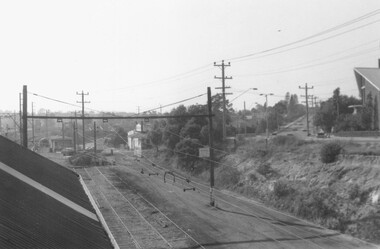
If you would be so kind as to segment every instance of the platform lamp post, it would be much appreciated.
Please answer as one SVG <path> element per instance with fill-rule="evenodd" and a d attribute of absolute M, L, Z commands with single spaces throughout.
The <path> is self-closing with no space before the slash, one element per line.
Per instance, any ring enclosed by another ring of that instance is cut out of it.
<path fill-rule="evenodd" d="M 265 96 L 266 99 L 265 104 L 265 108 L 266 124 L 266 149 L 267 151 L 268 144 L 269 134 L 268 117 L 267 108 L 268 110 L 268 96 L 275 95 L 272 93 L 268 93 L 266 94 L 263 93 L 259 95 L 261 96 Z"/>

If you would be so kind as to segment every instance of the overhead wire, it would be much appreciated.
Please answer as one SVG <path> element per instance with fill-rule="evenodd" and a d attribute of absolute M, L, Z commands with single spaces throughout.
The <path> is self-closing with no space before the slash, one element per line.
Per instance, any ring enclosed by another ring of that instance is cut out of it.
<path fill-rule="evenodd" d="M 316 243 L 312 241 L 299 236 L 300 235 L 295 234 L 291 232 L 287 232 L 301 239 L 309 242 L 315 245 L 319 248 L 323 248 Z M 142 156 L 152 163 L 155 167 L 164 171 L 168 170 L 167 169 L 158 165 L 159 164 L 155 163 L 147 158 L 146 156 Z M 126 142 L 124 138 L 109 124 L 108 124 L 111 128 L 111 130 Z M 185 177 L 180 177 L 180 174 L 176 173 L 178 178 L 185 180 L 189 183 L 189 179 Z M 246 211 L 244 212 L 249 212 L 240 207 L 235 205 L 237 207 L 240 209 Z M 196 182 L 194 182 L 193 180 L 191 181 L 197 184 L 203 185 L 203 184 Z M 322 235 L 317 234 L 317 237 L 322 237 Z M 261 219 L 261 218 L 257 216 L 256 218 Z M 277 222 L 284 223 L 282 222 L 277 220 Z M 274 221 L 271 217 L 270 219 Z M 222 201 L 226 202 L 225 200 Z M 270 223 L 269 223 L 267 224 L 272 224 Z M 187 154 L 186 152 L 185 154 Z M 147 165 L 149 165 L 148 163 Z M 154 172 L 153 170 L 152 172 Z M 223 193 L 222 191 L 221 193 Z M 231 204 L 233 205 L 235 204 Z M 311 233 L 310 231 L 309 233 Z"/>
<path fill-rule="evenodd" d="M 373 40 L 361 44 L 357 46 L 351 47 L 347 49 L 342 50 L 338 52 L 330 54 L 326 56 L 320 57 L 319 58 L 304 62 L 282 68 L 275 70 L 264 72 L 258 72 L 257 74 L 253 74 L 235 75 L 235 77 L 243 77 L 255 75 L 261 75 L 262 73 L 266 74 L 270 74 L 270 72 L 276 72 L 299 67 L 301 66 L 305 66 L 305 64 L 315 64 L 316 61 L 324 60 L 331 57 L 345 53 L 345 52 L 354 50 L 361 47 L 366 46 L 370 44 L 375 42 L 379 42 L 380 38 Z M 373 48 L 375 49 L 379 47 L 377 46 Z M 358 52 L 362 52 L 364 51 L 360 51 Z M 367 51 L 366 49 L 364 52 Z"/>
<path fill-rule="evenodd" d="M 283 73 L 295 71 L 308 68 L 324 65 L 332 63 L 338 61 L 343 60 L 354 57 L 360 56 L 378 51 L 380 49 L 378 48 L 370 48 L 372 49 L 367 49 L 362 51 L 353 53 L 349 55 L 331 60 L 319 63 L 315 63 L 315 64 L 301 66 L 293 68 L 275 71 L 271 71 L 258 73 L 254 74 L 250 74 L 250 76 L 270 75 Z"/>
<path fill-rule="evenodd" d="M 305 44 L 279 51 L 267 54 L 269 52 L 274 51 L 307 41 L 316 37 L 324 35 L 343 28 L 352 24 L 363 20 L 376 15 L 380 14 L 380 9 L 375 10 L 364 15 L 336 26 L 298 40 L 288 43 L 275 47 L 252 53 L 245 55 L 230 58 L 227 60 L 239 62 L 243 61 L 248 59 L 259 58 L 281 53 L 307 46 L 329 39 L 342 35 L 367 26 L 371 25 L 380 21 L 380 19 L 373 21 L 357 27 L 355 27 L 337 34 L 332 35 L 316 41 L 310 42 Z"/>
<path fill-rule="evenodd" d="M 146 82 L 133 85 L 127 87 L 112 89 L 107 89 L 110 90 L 122 90 L 127 89 L 144 86 L 151 85 L 156 83 L 165 82 L 169 82 L 175 80 L 179 80 L 186 79 L 205 72 L 209 71 L 212 68 L 208 69 L 205 69 L 212 66 L 212 64 L 211 63 L 196 68 L 183 73 L 182 73 L 168 77 L 163 79 Z"/>
<path fill-rule="evenodd" d="M 240 207 L 219 197 L 214 196 L 217 200 L 221 201 L 241 210 L 248 214 L 251 214 L 256 218 L 260 220 L 264 221 L 264 219 L 255 214 Z M 287 233 L 298 238 L 307 242 L 313 244 L 319 248 L 324 248 L 309 239 L 305 238 L 304 238 L 292 232 L 286 230 Z M 145 156 L 141 156 L 156 166 L 153 166 L 163 171 L 166 171 L 167 169 L 154 162 Z M 279 220 L 268 217 L 271 220 L 281 224 L 289 226 L 290 225 L 285 223 Z M 200 186 L 206 187 L 208 188 L 209 187 L 204 184 L 200 183 L 192 179 L 191 182 L 196 184 Z M 320 238 L 324 237 L 325 236 L 309 231 L 307 231 L 307 232 Z M 231 195 L 229 195 L 217 189 L 214 190 L 224 195 L 236 198 L 235 196 Z M 204 192 L 204 194 L 208 196 L 208 192 L 200 188 L 196 188 L 200 191 Z M 268 222 L 264 222 L 276 228 L 280 228 Z M 258 206 L 265 207 L 263 208 L 269 209 L 267 207 L 260 205 L 255 204 Z M 296 227 L 297 226 L 291 226 L 298 230 L 301 230 Z M 186 180 L 187 181 L 188 179 L 182 177 L 182 180 Z M 145 164 L 149 166 L 151 165 L 147 164 Z M 268 213 L 264 211 L 267 215 Z M 281 230 L 283 230 L 282 227 Z M 252 204 L 254 203 L 249 203 Z"/>

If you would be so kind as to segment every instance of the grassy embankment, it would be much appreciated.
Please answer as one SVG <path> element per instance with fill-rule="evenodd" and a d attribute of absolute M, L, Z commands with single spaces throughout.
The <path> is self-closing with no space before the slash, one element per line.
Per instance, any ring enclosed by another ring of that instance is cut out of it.
<path fill-rule="evenodd" d="M 239 141 L 235 152 L 225 156 L 218 154 L 219 164 L 215 171 L 217 188 L 235 191 L 247 197 L 258 199 L 270 206 L 314 222 L 331 229 L 337 230 L 371 242 L 380 243 L 380 207 L 371 203 L 371 196 L 380 190 L 380 157 L 364 155 L 362 154 L 377 154 L 380 150 L 380 146 L 375 143 L 369 143 L 361 144 L 349 142 L 340 143 L 343 150 L 336 162 L 326 164 L 321 162 L 320 151 L 325 142 L 315 141 L 301 141 L 295 137 L 279 136 L 270 141 L 267 151 L 265 148 L 265 141 L 261 140 Z M 207 180 L 208 176 L 207 163 L 199 161 L 194 164 L 193 171 L 188 173 Z M 162 154 L 155 158 L 178 170 L 182 169 L 177 157 Z"/>

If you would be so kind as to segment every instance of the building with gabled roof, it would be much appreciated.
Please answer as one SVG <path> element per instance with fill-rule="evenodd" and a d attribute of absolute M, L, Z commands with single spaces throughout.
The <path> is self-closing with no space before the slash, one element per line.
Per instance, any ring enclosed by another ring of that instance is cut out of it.
<path fill-rule="evenodd" d="M 362 68 L 360 67 L 354 68 L 354 71 L 358 88 L 363 105 L 366 103 L 366 98 L 370 92 L 375 103 L 377 102 L 377 108 L 378 113 L 377 117 L 380 117 L 380 59 L 379 61 L 379 68 Z M 373 127 L 376 129 L 380 129 L 380 125 L 378 122 L 377 126 L 379 127 Z"/>
<path fill-rule="evenodd" d="M 80 176 L 71 170 L 60 165 L 30 150 L 23 147 L 4 137 L 0 136 L 0 238 L 0 248 L 115 248 L 111 241 L 112 235 L 107 233 L 99 219 L 101 213 L 96 211 L 97 207 L 91 203 L 92 197 L 87 194 Z"/>

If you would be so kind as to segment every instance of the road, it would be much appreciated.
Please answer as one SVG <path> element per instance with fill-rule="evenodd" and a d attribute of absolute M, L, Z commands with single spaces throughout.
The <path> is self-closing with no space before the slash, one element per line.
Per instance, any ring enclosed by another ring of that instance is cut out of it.
<path fill-rule="evenodd" d="M 164 183 L 164 172 L 158 165 L 146 159 L 135 160 L 128 156 L 123 156 L 116 166 L 104 166 L 75 169 L 81 175 L 95 200 L 117 242 L 121 248 L 263 248 L 346 248 L 379 248 L 375 246 L 331 230 L 327 230 L 315 225 L 267 208 L 262 204 L 223 192 L 215 191 L 214 195 L 216 203 L 215 208 L 209 205 L 210 198 L 208 186 L 202 183 L 184 180 L 178 174 L 175 180 L 172 175 L 166 175 Z"/>

